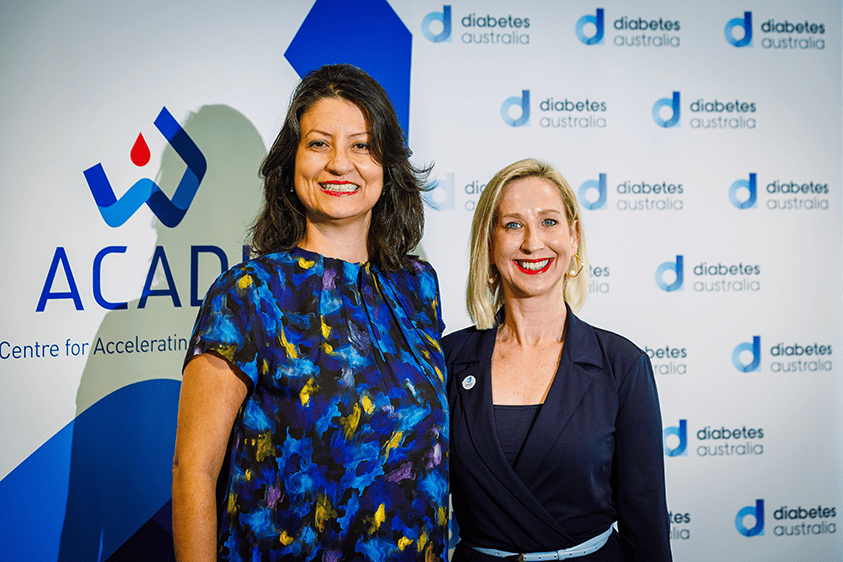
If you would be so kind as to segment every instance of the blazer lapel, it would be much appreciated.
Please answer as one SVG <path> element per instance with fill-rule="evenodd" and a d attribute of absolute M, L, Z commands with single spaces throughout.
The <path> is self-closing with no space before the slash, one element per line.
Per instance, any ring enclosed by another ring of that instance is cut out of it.
<path fill-rule="evenodd" d="M 594 375 L 587 368 L 602 368 L 602 357 L 596 336 L 591 328 L 572 314 L 568 307 L 567 332 L 560 363 L 544 403 L 533 427 L 528 435 L 523 448 L 514 466 L 515 471 L 523 482 L 531 482 L 551 449 L 551 445 L 565 429 L 567 424 L 579 406 L 583 397 L 594 382 Z"/>
<path fill-rule="evenodd" d="M 496 478 L 502 488 L 501 493 L 522 504 L 528 512 L 536 516 L 535 524 L 542 526 L 545 530 L 535 529 L 538 533 L 556 532 L 563 540 L 572 541 L 570 535 L 558 525 L 529 489 L 506 459 L 500 446 L 497 434 L 492 399 L 491 376 L 491 360 L 495 342 L 497 329 L 493 328 L 488 330 L 478 331 L 474 336 L 475 341 L 468 341 L 452 363 L 456 398 L 460 403 L 455 407 L 462 410 L 470 439 L 478 455 L 486 466 L 490 474 Z"/>

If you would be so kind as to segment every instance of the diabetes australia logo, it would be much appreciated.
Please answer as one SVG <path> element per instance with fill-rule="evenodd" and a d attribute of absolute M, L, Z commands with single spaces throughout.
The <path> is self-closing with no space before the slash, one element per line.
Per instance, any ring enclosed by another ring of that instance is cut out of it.
<path fill-rule="evenodd" d="M 790 178 L 784 178 L 767 183 L 763 190 L 766 194 L 765 207 L 770 210 L 799 211 L 829 210 L 829 183 L 821 181 L 795 181 Z M 757 174 L 749 173 L 749 179 L 739 179 L 733 182 L 728 190 L 728 198 L 732 205 L 739 209 L 756 209 L 758 196 L 757 179 Z"/>
<path fill-rule="evenodd" d="M 746 537 L 760 536 L 764 534 L 764 499 L 757 499 L 754 506 L 747 506 L 740 509 L 737 513 L 735 521 L 735 525 L 739 533 Z M 746 517 L 751 517 L 750 522 L 754 522 L 753 527 L 747 527 Z"/>
<path fill-rule="evenodd" d="M 769 370 L 774 373 L 789 373 L 830 372 L 833 368 L 832 358 L 833 345 L 816 341 L 802 342 L 779 342 L 769 348 Z M 737 345 L 732 352 L 732 362 L 736 369 L 744 373 L 760 371 L 762 357 L 761 336 L 753 335 L 751 341 L 743 342 Z"/>
<path fill-rule="evenodd" d="M 102 164 L 96 164 L 83 172 L 95 201 L 106 224 L 114 228 L 121 226 L 145 203 L 165 226 L 174 228 L 182 221 L 194 197 L 205 174 L 207 166 L 206 159 L 195 143 L 164 106 L 153 124 L 183 160 L 187 167 L 172 199 L 168 198 L 158 185 L 151 179 L 143 178 L 134 183 L 121 198 L 117 199 Z M 151 154 L 143 136 L 139 135 L 130 153 L 131 160 L 137 167 L 142 167 L 149 163 Z"/>
<path fill-rule="evenodd" d="M 503 103 L 500 109 L 501 117 L 506 124 L 513 127 L 530 126 L 530 90 L 523 90 L 521 96 L 513 96 L 506 99 Z M 515 118 L 511 116 L 511 108 L 516 107 L 520 110 L 520 115 Z"/>
<path fill-rule="evenodd" d="M 604 9 L 597 8 L 595 15 L 585 15 L 578 20 L 575 27 L 575 31 L 578 39 L 583 43 L 587 45 L 604 44 Z M 594 28 L 593 33 L 589 35 L 586 34 L 587 31 L 586 26 L 590 26 Z"/>
<path fill-rule="evenodd" d="M 696 444 L 691 447 L 698 457 L 726 457 L 760 455 L 764 455 L 764 447 L 763 440 L 765 435 L 763 427 L 727 426 L 723 424 L 704 425 L 691 435 L 696 438 Z M 678 425 L 666 427 L 663 431 L 663 449 L 666 457 L 688 457 L 689 439 L 688 420 L 680 419 Z"/>
<path fill-rule="evenodd" d="M 614 204 L 619 211 L 654 211 L 683 210 L 683 201 L 681 196 L 684 192 L 683 184 L 676 182 L 664 181 L 656 178 L 649 181 L 639 181 L 632 179 L 627 179 L 618 184 L 614 189 L 618 196 Z M 578 198 L 581 205 L 587 210 L 607 209 L 607 177 L 605 173 L 600 173 L 597 179 L 589 179 L 582 183 L 578 191 Z"/>
<path fill-rule="evenodd" d="M 605 129 L 607 125 L 607 102 L 592 98 L 567 96 L 555 97 L 547 97 L 541 95 L 542 101 L 537 104 L 540 112 L 539 127 L 564 130 L 595 129 Z M 505 99 L 500 109 L 500 113 L 504 122 L 513 127 L 530 126 L 531 102 L 531 90 L 522 90 L 521 96 L 513 96 Z M 517 108 L 518 116 L 513 116 L 513 108 Z"/>
<path fill-rule="evenodd" d="M 484 14 L 470 13 L 459 18 L 459 23 L 463 30 L 460 35 L 461 43 L 468 44 L 525 45 L 530 43 L 530 35 L 526 32 L 530 27 L 530 19 L 509 14 Z M 422 33 L 428 40 L 435 43 L 452 42 L 453 25 L 452 10 L 451 5 L 444 5 L 441 12 L 437 11 L 431 12 L 424 16 L 421 23 Z"/>
<path fill-rule="evenodd" d="M 683 265 L 684 259 L 682 255 L 676 255 L 676 261 L 668 261 L 661 264 L 656 268 L 655 278 L 657 286 L 666 292 L 683 291 L 684 277 Z"/>
<path fill-rule="evenodd" d="M 738 48 L 743 47 L 752 46 L 752 12 L 746 11 L 743 17 L 739 17 L 729 20 L 726 25 L 724 31 L 726 39 L 731 45 Z M 742 30 L 736 33 L 736 29 Z"/>
<path fill-rule="evenodd" d="M 652 116 L 657 125 L 664 128 L 677 127 L 680 125 L 680 117 L 681 113 L 680 106 L 680 92 L 675 91 L 670 98 L 662 98 L 655 102 L 652 109 Z M 669 109 L 671 113 L 669 117 L 663 118 L 663 109 Z"/>
<path fill-rule="evenodd" d="M 643 17 L 636 15 L 630 16 L 624 15 L 613 20 L 611 25 L 613 29 L 619 32 L 612 37 L 611 42 L 614 46 L 643 47 L 679 47 L 680 39 L 676 34 L 680 28 L 680 22 L 676 20 L 670 20 L 663 17 Z M 597 8 L 594 14 L 587 14 L 578 19 L 575 26 L 575 32 L 579 41 L 586 45 L 603 45 L 605 41 L 605 14 L 603 8 Z"/>

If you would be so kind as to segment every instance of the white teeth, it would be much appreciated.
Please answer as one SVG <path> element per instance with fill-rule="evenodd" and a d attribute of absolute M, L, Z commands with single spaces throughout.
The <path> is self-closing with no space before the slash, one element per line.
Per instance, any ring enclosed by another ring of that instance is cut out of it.
<path fill-rule="evenodd" d="M 518 263 L 522 268 L 533 271 L 542 269 L 544 267 L 550 262 L 550 259 L 547 259 L 539 261 L 526 261 L 518 260 Z"/>
<path fill-rule="evenodd" d="M 344 184 L 321 184 L 321 186 L 324 190 L 342 193 L 350 193 L 356 191 L 359 187 L 358 185 L 350 183 Z"/>

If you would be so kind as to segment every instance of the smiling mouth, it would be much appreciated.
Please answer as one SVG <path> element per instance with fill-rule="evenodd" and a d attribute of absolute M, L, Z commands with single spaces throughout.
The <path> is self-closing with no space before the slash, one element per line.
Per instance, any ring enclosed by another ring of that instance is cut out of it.
<path fill-rule="evenodd" d="M 336 196 L 341 196 L 353 194 L 359 190 L 360 186 L 351 182 L 337 181 L 329 181 L 320 183 L 321 190 L 329 195 Z"/>
<path fill-rule="evenodd" d="M 514 262 L 519 269 L 524 273 L 532 275 L 542 273 L 548 270 L 553 260 L 552 258 L 545 258 L 547 259 L 529 260 L 514 260 Z"/>

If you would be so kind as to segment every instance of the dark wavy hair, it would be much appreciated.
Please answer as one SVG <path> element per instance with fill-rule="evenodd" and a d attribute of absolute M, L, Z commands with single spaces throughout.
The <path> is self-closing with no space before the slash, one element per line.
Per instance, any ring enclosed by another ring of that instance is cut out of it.
<path fill-rule="evenodd" d="M 264 206 L 251 228 L 251 247 L 253 254 L 264 255 L 276 251 L 293 249 L 305 235 L 305 208 L 294 192 L 295 159 L 301 136 L 300 121 L 303 114 L 324 98 L 339 98 L 355 104 L 362 112 L 368 125 L 373 158 L 383 167 L 383 191 L 373 209 L 368 238 L 368 251 L 370 262 L 383 269 L 393 271 L 403 268 L 411 269 L 412 258 L 409 254 L 418 244 L 423 233 L 424 217 L 421 193 L 427 189 L 426 181 L 431 168 L 417 168 L 410 163 L 411 152 L 388 95 L 381 85 L 361 69 L 347 64 L 325 65 L 306 75 L 293 93 L 284 124 L 261 167 L 261 175 L 264 181 Z"/>

